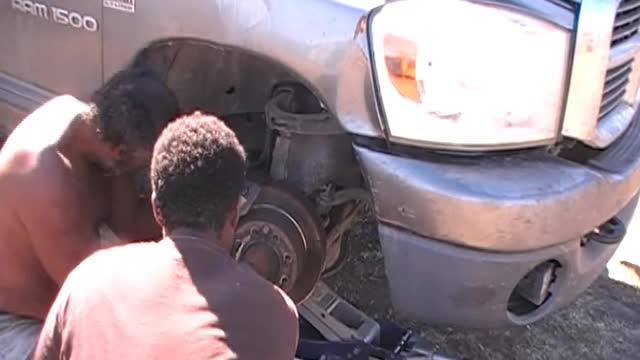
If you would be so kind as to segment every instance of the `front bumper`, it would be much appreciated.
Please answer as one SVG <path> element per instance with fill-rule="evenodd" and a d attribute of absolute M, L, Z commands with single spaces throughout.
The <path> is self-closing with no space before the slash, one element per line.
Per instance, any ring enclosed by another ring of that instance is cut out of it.
<path fill-rule="evenodd" d="M 533 322 L 570 303 L 599 276 L 618 246 L 590 242 L 582 248 L 578 240 L 539 250 L 517 253 L 482 252 L 452 245 L 426 238 L 385 225 L 380 224 L 379 231 L 384 257 L 386 272 L 394 308 L 414 319 L 418 319 L 430 323 L 473 328 L 494 328 L 512 325 L 524 325 Z M 551 296 L 541 306 L 526 314 L 517 314 L 509 311 L 509 302 L 513 291 L 521 279 L 536 266 L 551 259 L 556 261 L 562 266 L 556 273 L 556 279 L 550 288 Z"/>
<path fill-rule="evenodd" d="M 595 228 L 621 212 L 625 206 L 635 207 L 634 197 L 640 187 L 640 121 L 636 120 L 618 141 L 587 164 L 579 164 L 541 152 L 536 152 L 464 159 L 442 157 L 418 160 L 375 151 L 359 146 L 355 148 L 373 195 L 393 302 L 397 309 L 423 320 L 474 327 L 490 327 L 531 322 L 571 301 L 592 283 L 602 271 L 617 246 L 591 242 L 584 246 L 580 246 L 580 239 Z M 551 291 L 554 295 L 533 313 L 523 317 L 512 316 L 507 310 L 508 297 L 522 277 L 536 266 L 548 260 L 555 260 L 561 265 Z"/>
<path fill-rule="evenodd" d="M 531 250 L 559 244 L 581 237 L 616 214 L 636 193 L 640 187 L 640 122 L 636 119 L 624 135 L 613 145 L 587 164 L 579 164 L 542 152 L 499 155 L 466 159 L 441 157 L 428 161 L 397 156 L 354 146 L 362 166 L 375 202 L 378 219 L 382 222 L 431 238 L 467 247 L 500 252 L 511 252 Z"/>

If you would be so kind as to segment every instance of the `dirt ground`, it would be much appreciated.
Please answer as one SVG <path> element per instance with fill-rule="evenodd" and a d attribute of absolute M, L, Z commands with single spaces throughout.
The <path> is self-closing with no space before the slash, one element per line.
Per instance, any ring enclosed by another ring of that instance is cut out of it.
<path fill-rule="evenodd" d="M 350 245 L 348 258 L 340 271 L 325 280 L 345 298 L 373 317 L 391 319 L 418 332 L 430 340 L 440 353 L 464 359 L 640 359 L 640 289 L 611 279 L 605 273 L 571 306 L 532 325 L 499 330 L 482 331 L 430 326 L 427 324 L 409 321 L 392 310 L 385 276 L 383 259 L 377 239 L 377 231 L 370 217 L 364 217 L 351 230 L 348 239 Z M 637 246 L 624 250 L 640 256 Z"/>

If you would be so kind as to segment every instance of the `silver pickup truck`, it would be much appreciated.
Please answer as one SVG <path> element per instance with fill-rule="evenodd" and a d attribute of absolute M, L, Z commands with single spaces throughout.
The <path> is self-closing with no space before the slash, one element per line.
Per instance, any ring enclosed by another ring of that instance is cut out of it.
<path fill-rule="evenodd" d="M 244 209 L 233 254 L 239 261 L 254 261 L 263 275 L 286 290 L 297 301 L 304 300 L 320 277 L 338 267 L 349 247 L 345 236 L 359 210 L 369 204 L 375 213 L 394 308 L 410 316 L 430 322 L 477 327 L 529 324 L 570 303 L 599 276 L 624 236 L 640 184 L 640 122 L 637 115 L 640 74 L 640 0 L 404 0 L 394 1 L 372 0 L 3 0 L 0 4 L 0 131 L 6 136 L 26 114 L 55 95 L 68 93 L 84 99 L 115 72 L 130 65 L 154 68 L 176 94 L 183 112 L 202 110 L 221 116 L 236 131 L 252 160 Z"/>

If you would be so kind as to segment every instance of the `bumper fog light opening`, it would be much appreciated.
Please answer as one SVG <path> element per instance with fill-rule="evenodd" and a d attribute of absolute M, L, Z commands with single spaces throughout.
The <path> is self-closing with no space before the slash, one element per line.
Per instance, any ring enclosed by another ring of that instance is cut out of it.
<path fill-rule="evenodd" d="M 535 313 L 548 302 L 553 295 L 551 291 L 551 286 L 557 279 L 557 270 L 562 267 L 559 262 L 555 260 L 548 260 L 538 265 L 522 277 L 516 285 L 509 298 L 508 302 L 507 311 L 509 316 L 515 319 L 534 316 Z"/>

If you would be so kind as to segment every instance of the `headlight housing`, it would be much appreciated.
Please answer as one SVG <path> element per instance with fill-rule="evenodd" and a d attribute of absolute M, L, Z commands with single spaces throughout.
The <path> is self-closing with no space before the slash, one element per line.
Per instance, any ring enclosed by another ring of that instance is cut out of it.
<path fill-rule="evenodd" d="M 564 96 L 570 35 L 568 31 L 544 20 L 527 15 L 514 8 L 460 0 L 405 0 L 388 3 L 374 12 L 370 20 L 369 33 L 379 105 L 392 141 L 430 146 L 435 148 L 476 149 L 517 148 L 552 143 L 558 134 Z"/>

